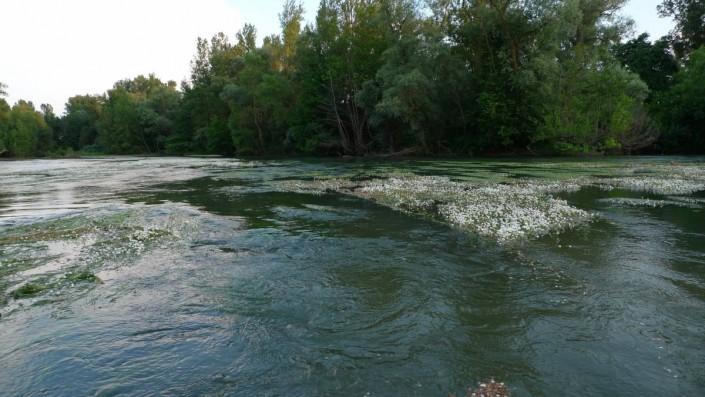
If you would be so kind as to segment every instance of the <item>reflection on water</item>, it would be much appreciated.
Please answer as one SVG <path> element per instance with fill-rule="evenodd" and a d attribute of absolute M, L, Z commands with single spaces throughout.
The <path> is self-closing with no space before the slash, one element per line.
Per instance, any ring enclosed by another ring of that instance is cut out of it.
<path fill-rule="evenodd" d="M 692 195 L 667 195 L 591 187 L 558 195 L 571 205 L 595 214 L 597 221 L 574 230 L 515 245 L 503 245 L 422 217 L 407 215 L 356 197 L 332 193 L 318 195 L 282 191 L 280 181 L 327 177 L 398 173 L 448 176 L 460 181 L 495 183 L 521 178 L 568 179 L 577 175 L 604 178 L 628 167 L 655 167 L 675 161 L 700 166 L 699 159 L 617 159 L 606 161 L 481 161 L 327 162 L 287 160 L 252 162 L 223 159 L 120 159 L 0 162 L 0 368 L 0 395 L 258 395 L 445 396 L 491 376 L 506 381 L 518 396 L 580 395 L 584 396 L 705 395 L 705 245 L 705 220 L 700 191 Z"/>

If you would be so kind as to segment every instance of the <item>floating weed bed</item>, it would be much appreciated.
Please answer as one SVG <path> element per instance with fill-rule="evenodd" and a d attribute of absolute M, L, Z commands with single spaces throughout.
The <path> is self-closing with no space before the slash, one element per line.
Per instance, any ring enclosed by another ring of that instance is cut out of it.
<path fill-rule="evenodd" d="M 576 228 L 591 221 L 596 215 L 572 206 L 567 201 L 554 197 L 558 193 L 576 192 L 582 188 L 594 186 L 604 190 L 621 190 L 667 197 L 656 199 L 611 198 L 604 201 L 613 205 L 659 207 L 672 205 L 699 209 L 703 203 L 697 198 L 687 196 L 705 190 L 705 168 L 700 165 L 663 163 L 649 166 L 594 163 L 534 163 L 524 167 L 512 167 L 509 173 L 499 169 L 494 173 L 499 177 L 479 179 L 409 174 L 364 174 L 308 180 L 289 180 L 276 182 L 276 188 L 284 191 L 313 194 L 340 193 L 366 199 L 404 212 L 428 216 L 503 243 L 525 239 L 531 239 Z M 523 175 L 532 174 L 531 179 L 522 177 L 506 178 L 514 172 Z M 562 166 L 572 170 L 567 174 Z M 577 168 L 583 172 L 574 172 Z"/>
<path fill-rule="evenodd" d="M 612 190 L 618 188 L 637 192 L 641 192 L 660 195 L 686 195 L 705 190 L 705 182 L 697 179 L 687 179 L 676 177 L 654 177 L 645 176 L 641 177 L 623 177 L 603 179 L 597 182 L 598 186 L 606 190 Z"/>
<path fill-rule="evenodd" d="M 548 192 L 567 191 L 579 188 L 572 183 L 553 182 L 549 184 L 533 183 L 498 184 L 484 186 L 455 182 L 443 177 L 416 177 L 412 178 L 392 178 L 383 182 L 374 182 L 354 191 L 360 196 L 371 199 L 382 204 L 405 211 L 423 213 L 438 217 L 450 224 L 472 231 L 482 236 L 491 238 L 504 242 L 527 238 L 535 238 L 575 227 L 590 220 L 592 216 L 585 211 L 569 206 L 566 201 L 553 198 Z"/>
<path fill-rule="evenodd" d="M 687 164 L 666 163 L 662 164 L 653 164 L 648 167 L 632 166 L 611 178 L 604 178 L 591 182 L 607 190 L 618 188 L 638 192 L 642 192 L 660 195 L 689 195 L 701 191 L 705 191 L 705 167 L 701 164 Z"/>
<path fill-rule="evenodd" d="M 552 197 L 551 193 L 579 190 L 580 186 L 573 181 L 551 182 L 547 183 L 522 181 L 509 184 L 487 184 L 483 185 L 454 181 L 446 177 L 428 176 L 396 176 L 386 179 L 356 180 L 333 179 L 293 182 L 286 187 L 293 191 L 314 193 L 337 192 L 357 196 L 405 212 L 429 216 L 503 243 L 528 238 L 536 238 L 576 227 L 591 220 L 593 216 L 587 212 L 570 206 L 566 201 Z"/>
<path fill-rule="evenodd" d="M 677 197 L 665 200 L 641 198 L 628 198 L 620 197 L 618 198 L 608 198 L 599 200 L 599 201 L 613 206 L 630 207 L 664 208 L 662 207 L 673 206 L 687 208 L 702 208 L 701 204 L 694 200 L 687 200 L 687 198 Z"/>

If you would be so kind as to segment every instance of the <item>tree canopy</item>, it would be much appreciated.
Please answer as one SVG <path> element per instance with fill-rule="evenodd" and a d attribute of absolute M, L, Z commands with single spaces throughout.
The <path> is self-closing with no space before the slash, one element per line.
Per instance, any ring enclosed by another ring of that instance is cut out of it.
<path fill-rule="evenodd" d="M 665 0 L 659 7 L 660 14 L 676 18 L 676 29 L 668 36 L 652 41 L 646 34 L 627 40 L 632 24 L 619 13 L 626 0 L 373 0 L 321 0 L 315 20 L 304 26 L 303 7 L 295 0 L 286 0 L 279 16 L 281 33 L 259 39 L 254 25 L 247 24 L 232 36 L 222 33 L 197 41 L 189 79 L 180 84 L 164 82 L 152 75 L 119 81 L 103 95 L 79 95 L 68 99 L 63 116 L 56 116 L 49 106 L 37 111 L 30 102 L 21 101 L 11 107 L 2 99 L 7 88 L 0 83 L 0 154 L 26 156 L 73 151 L 112 153 L 259 155 L 272 154 L 359 155 L 401 153 L 456 155 L 493 154 L 563 154 L 661 152 L 705 152 L 703 51 L 705 40 L 705 7 L 700 0 Z"/>
<path fill-rule="evenodd" d="M 676 28 L 672 33 L 670 39 L 676 54 L 681 58 L 685 58 L 692 52 L 705 45 L 705 3 L 701 0 L 664 0 L 658 9 L 660 14 L 665 17 L 673 17 L 676 22 Z"/>

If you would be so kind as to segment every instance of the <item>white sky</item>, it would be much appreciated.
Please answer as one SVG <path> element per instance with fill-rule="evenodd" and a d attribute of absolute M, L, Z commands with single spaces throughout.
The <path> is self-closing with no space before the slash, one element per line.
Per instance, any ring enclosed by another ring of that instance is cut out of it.
<path fill-rule="evenodd" d="M 630 0 L 623 10 L 623 14 L 634 19 L 636 23 L 635 30 L 635 36 L 647 31 L 653 40 L 660 38 L 669 33 L 674 28 L 674 22 L 669 18 L 659 18 L 657 11 L 657 6 L 663 2 L 663 0 Z"/>
<path fill-rule="evenodd" d="M 198 36 L 209 37 L 221 30 L 231 37 L 247 22 L 254 23 L 259 31 L 259 38 L 279 31 L 277 16 L 284 0 L 0 0 L 0 81 L 10 86 L 8 102 L 13 103 L 20 98 L 32 100 L 37 106 L 41 103 L 50 103 L 58 114 L 62 113 L 68 97 L 78 94 L 96 94 L 105 92 L 115 81 L 143 74 L 154 73 L 163 80 L 181 81 L 189 75 L 189 63 L 195 52 L 195 41 Z M 636 32 L 649 31 L 656 39 L 671 29 L 670 21 L 658 18 L 656 14 L 656 6 L 661 0 L 631 0 L 624 13 L 637 21 Z M 308 21 L 312 20 L 318 5 L 318 0 L 304 0 Z"/>

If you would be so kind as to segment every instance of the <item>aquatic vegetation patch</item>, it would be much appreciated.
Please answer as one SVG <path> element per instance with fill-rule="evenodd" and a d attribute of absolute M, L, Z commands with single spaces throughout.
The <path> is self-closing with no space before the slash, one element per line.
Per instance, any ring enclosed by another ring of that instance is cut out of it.
<path fill-rule="evenodd" d="M 92 273 L 87 271 L 79 272 L 70 273 L 65 276 L 65 279 L 71 282 L 85 282 L 98 283 L 102 283 L 102 281 L 99 277 Z"/>
<path fill-rule="evenodd" d="M 10 300 L 27 299 L 46 294 L 51 290 L 52 299 L 75 296 L 77 292 L 85 292 L 104 282 L 96 274 L 104 270 L 110 270 L 135 263 L 136 259 L 148 251 L 177 239 L 177 235 L 183 235 L 198 227 L 198 223 L 187 209 L 181 206 L 163 205 L 138 207 L 111 206 L 95 209 L 71 216 L 0 231 L 0 296 L 1 306 L 7 305 Z"/>
<path fill-rule="evenodd" d="M 61 277 L 53 277 L 45 275 L 27 282 L 23 284 L 9 294 L 13 299 L 18 300 L 33 298 L 52 290 L 54 295 L 58 295 L 62 289 L 71 288 L 80 283 L 102 284 L 104 282 L 96 275 L 89 271 L 73 271 Z"/>
<path fill-rule="evenodd" d="M 683 196 L 669 196 L 668 199 L 672 202 L 676 202 L 687 206 L 690 208 L 702 208 L 705 204 L 705 198 L 701 197 Z"/>
<path fill-rule="evenodd" d="M 597 185 L 605 190 L 622 189 L 638 192 L 650 193 L 660 195 L 686 195 L 705 190 L 705 181 L 697 179 L 690 179 L 675 177 L 659 177 L 643 176 L 641 177 L 626 177 L 608 178 L 597 181 Z"/>
<path fill-rule="evenodd" d="M 49 286 L 33 283 L 27 283 L 22 286 L 14 291 L 13 290 L 12 297 L 15 299 L 22 299 L 36 296 L 49 288 Z"/>
<path fill-rule="evenodd" d="M 639 164 L 628 166 L 618 172 L 614 173 L 609 177 L 596 178 L 586 181 L 605 190 L 622 189 L 637 192 L 668 196 L 669 195 L 690 195 L 697 192 L 705 191 L 705 166 L 699 163 L 655 163 L 646 165 Z"/>
<path fill-rule="evenodd" d="M 31 226 L 24 226 L 7 232 L 0 235 L 0 245 L 9 245 L 23 243 L 29 243 L 43 241 L 74 239 L 90 232 L 93 229 L 89 227 L 72 227 L 72 225 L 62 224 L 55 221 L 48 224 L 42 225 L 45 227 L 39 228 Z"/>
<path fill-rule="evenodd" d="M 38 258 L 32 257 L 32 251 L 15 249 L 0 252 L 1 256 L 0 257 L 0 279 L 12 274 L 36 267 L 40 262 Z"/>
<path fill-rule="evenodd" d="M 526 195 L 518 192 L 507 186 L 501 186 L 490 188 L 479 188 L 471 194 L 467 194 L 452 203 L 440 206 L 439 211 L 450 223 L 471 229 L 481 235 L 496 238 L 500 241 L 506 241 L 529 237 L 538 238 L 544 235 L 573 228 L 591 218 L 590 214 L 582 210 L 570 206 L 566 201 L 543 195 Z"/>
<path fill-rule="evenodd" d="M 663 200 L 658 199 L 638 198 L 632 198 L 621 197 L 617 198 L 608 198 L 599 200 L 599 201 L 613 206 L 630 207 L 637 207 L 660 208 L 671 206 L 690 208 L 701 208 L 701 205 L 695 200 L 688 200 L 685 198 L 676 197 Z"/>
<path fill-rule="evenodd" d="M 360 189 L 360 195 L 395 208 L 413 212 L 434 213 L 449 223 L 472 231 L 482 236 L 492 238 L 502 242 L 528 238 L 537 238 L 547 234 L 570 229 L 590 220 L 592 216 L 587 212 L 570 206 L 566 201 L 551 197 L 550 192 L 571 191 L 580 188 L 571 182 L 533 183 L 522 182 L 511 184 L 477 185 L 455 182 L 443 177 L 417 177 L 413 178 L 395 178 L 382 182 L 374 182 Z"/>
<path fill-rule="evenodd" d="M 698 163 L 648 163 L 596 162 L 567 162 L 563 163 L 498 163 L 502 167 L 479 164 L 480 168 L 491 175 L 458 177 L 460 168 L 446 170 L 446 176 L 418 175 L 411 172 L 372 173 L 309 179 L 277 181 L 275 187 L 283 191 L 321 195 L 329 193 L 340 193 L 370 200 L 401 211 L 428 216 L 501 242 L 540 237 L 574 228 L 588 222 L 596 216 L 571 205 L 566 201 L 556 198 L 557 194 L 575 192 L 587 187 L 596 187 L 607 191 L 618 190 L 662 196 L 667 198 L 613 198 L 606 202 L 614 205 L 659 207 L 672 205 L 700 209 L 704 204 L 696 197 L 688 197 L 698 192 L 705 192 L 705 167 Z M 441 167 L 433 172 L 445 172 Z"/>
<path fill-rule="evenodd" d="M 429 216 L 489 238 L 503 242 L 540 237 L 544 235 L 573 228 L 591 220 L 593 216 L 585 211 L 572 207 L 566 201 L 552 197 L 552 193 L 579 190 L 581 185 L 571 180 L 544 183 L 540 181 L 528 182 L 523 180 L 504 184 L 476 184 L 454 181 L 447 177 L 427 176 L 396 176 L 385 179 L 347 180 L 338 178 L 323 180 L 293 182 L 287 187 L 300 192 L 324 193 L 335 192 L 353 195 L 405 212 Z"/>

